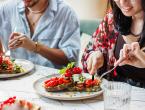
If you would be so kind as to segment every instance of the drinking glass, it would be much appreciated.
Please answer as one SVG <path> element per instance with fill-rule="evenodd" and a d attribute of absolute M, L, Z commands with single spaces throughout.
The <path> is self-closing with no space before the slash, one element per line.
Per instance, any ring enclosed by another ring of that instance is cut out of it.
<path fill-rule="evenodd" d="M 131 85 L 130 85 L 126 83 L 120 82 L 116 82 L 110 81 L 108 82 L 102 86 L 104 93 L 104 110 L 129 110 L 129 108 L 131 97 Z"/>

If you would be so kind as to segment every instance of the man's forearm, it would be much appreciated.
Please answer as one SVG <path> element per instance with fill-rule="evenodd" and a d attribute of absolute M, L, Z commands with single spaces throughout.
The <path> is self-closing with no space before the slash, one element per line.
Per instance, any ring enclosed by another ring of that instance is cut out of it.
<path fill-rule="evenodd" d="M 0 53 L 3 53 L 3 49 L 1 41 L 0 42 Z"/>
<path fill-rule="evenodd" d="M 41 55 L 46 58 L 52 62 L 56 64 L 63 65 L 65 65 L 69 62 L 68 59 L 62 50 L 54 48 L 49 48 L 46 46 L 41 44 L 37 44 L 37 53 Z"/>

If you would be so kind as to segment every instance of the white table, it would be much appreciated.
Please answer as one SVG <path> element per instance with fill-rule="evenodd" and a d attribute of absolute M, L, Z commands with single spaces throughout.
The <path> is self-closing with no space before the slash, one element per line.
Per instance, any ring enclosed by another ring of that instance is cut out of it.
<path fill-rule="evenodd" d="M 35 90 L 33 88 L 33 82 L 40 78 L 57 72 L 57 70 L 50 68 L 45 67 L 36 65 L 36 70 L 30 74 L 22 76 L 17 78 L 13 78 L 8 80 L 0 80 L 0 101 L 2 101 L 2 100 L 12 96 L 17 96 L 17 98 L 24 99 L 25 99 L 41 106 L 42 110 L 104 110 L 103 104 L 104 104 L 103 100 L 102 95 L 94 98 L 92 99 L 83 100 L 75 101 L 62 101 L 54 100 L 42 97 L 36 94 Z M 145 110 L 145 89 L 134 87 L 133 88 L 131 100 L 131 109 L 129 110 Z"/>

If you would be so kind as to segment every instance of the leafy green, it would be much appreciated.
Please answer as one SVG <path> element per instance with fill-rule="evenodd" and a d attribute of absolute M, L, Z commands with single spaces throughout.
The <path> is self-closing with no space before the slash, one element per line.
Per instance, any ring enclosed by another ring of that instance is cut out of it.
<path fill-rule="evenodd" d="M 82 74 L 74 74 L 73 77 L 73 81 L 79 83 L 84 83 L 86 79 Z"/>
<path fill-rule="evenodd" d="M 1 68 L 5 70 L 9 67 L 8 66 L 6 63 L 2 63 L 1 67 L 3 67 Z"/>
<path fill-rule="evenodd" d="M 14 64 L 15 60 L 15 59 L 11 59 L 11 60 Z"/>
<path fill-rule="evenodd" d="M 84 82 L 86 79 L 84 76 L 80 76 L 79 78 L 80 82 L 84 83 Z"/>
<path fill-rule="evenodd" d="M 75 66 L 75 62 L 70 62 L 72 63 L 68 63 L 67 68 L 70 69 L 68 68 L 73 68 Z"/>
<path fill-rule="evenodd" d="M 66 71 L 67 70 L 74 67 L 75 66 L 75 62 L 70 62 L 72 63 L 68 63 L 66 68 L 65 66 L 64 68 L 59 70 L 59 74 L 64 74 Z"/>
<path fill-rule="evenodd" d="M 16 64 L 14 66 L 14 71 L 15 73 L 19 73 L 24 72 L 24 68 L 23 70 L 22 66 L 20 66 Z"/>
<path fill-rule="evenodd" d="M 59 70 L 59 74 L 64 74 L 67 69 L 68 68 L 64 68 Z"/>

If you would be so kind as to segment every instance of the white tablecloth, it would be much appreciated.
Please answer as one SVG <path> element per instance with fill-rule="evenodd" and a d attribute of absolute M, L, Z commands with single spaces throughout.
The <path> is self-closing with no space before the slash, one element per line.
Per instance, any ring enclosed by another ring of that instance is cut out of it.
<path fill-rule="evenodd" d="M 103 104 L 104 104 L 103 100 L 102 95 L 99 96 L 92 99 L 83 100 L 73 101 L 62 101 L 54 100 L 42 97 L 36 94 L 35 90 L 33 88 L 33 82 L 40 78 L 51 74 L 57 73 L 57 70 L 54 69 L 36 65 L 36 67 L 35 71 L 34 71 L 29 74 L 16 78 L 1 80 L 0 81 L 0 101 L 12 96 L 17 96 L 17 98 L 21 99 L 25 99 L 41 106 L 42 110 L 104 110 Z M 130 110 L 145 110 L 145 89 L 134 87 L 133 88 L 131 100 Z"/>

